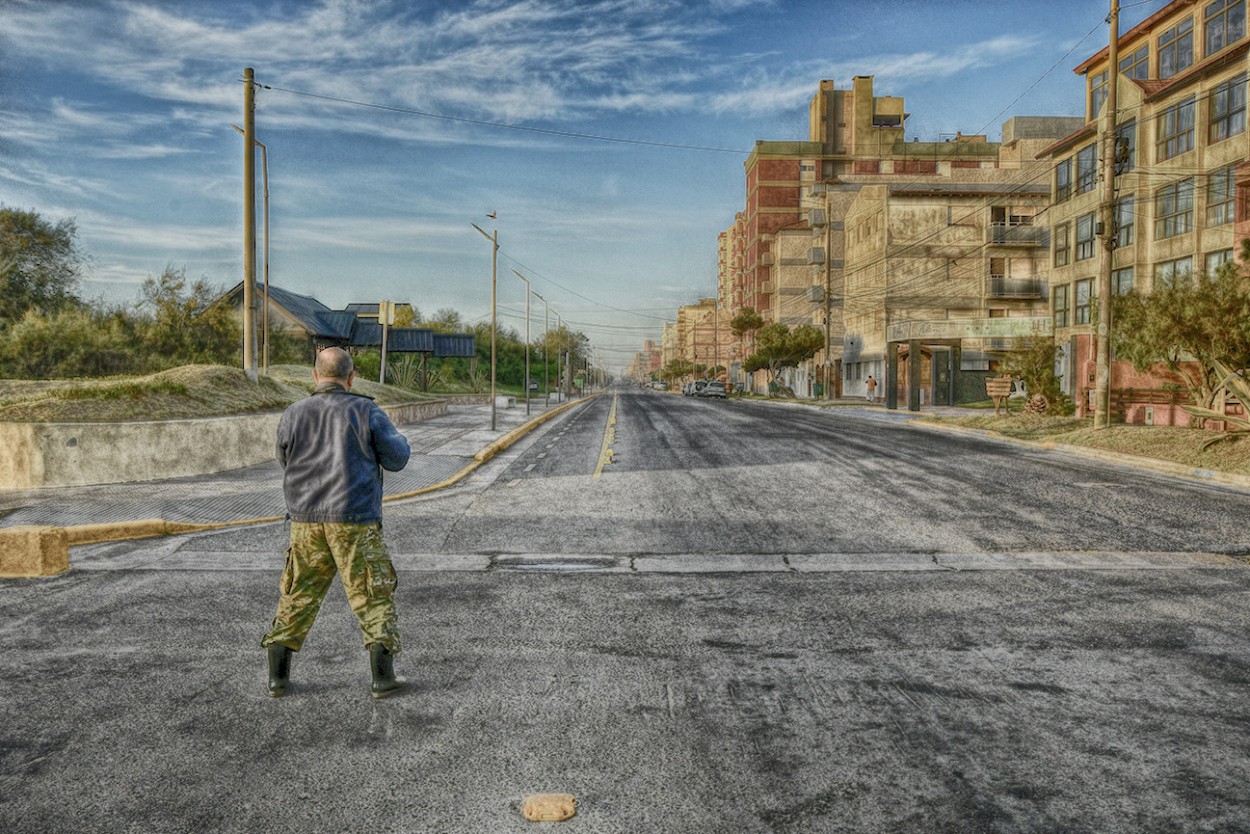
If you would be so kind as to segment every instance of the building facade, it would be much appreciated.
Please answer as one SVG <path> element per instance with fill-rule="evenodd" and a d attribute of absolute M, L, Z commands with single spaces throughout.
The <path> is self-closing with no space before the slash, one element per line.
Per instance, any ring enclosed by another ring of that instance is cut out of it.
<path fill-rule="evenodd" d="M 875 95 L 872 76 L 856 76 L 848 89 L 838 89 L 834 81 L 823 80 L 809 105 L 809 142 L 758 142 L 746 163 L 746 207 L 721 236 L 720 282 L 732 316 L 745 307 L 754 307 L 766 321 L 812 324 L 826 332 L 826 348 L 805 366 L 793 370 L 785 382 L 801 396 L 860 395 L 869 372 L 880 381 L 886 372 L 885 328 L 907 314 L 901 308 L 889 315 L 856 308 L 857 320 L 848 328 L 845 304 L 865 299 L 872 286 L 869 272 L 855 275 L 856 290 L 848 297 L 846 218 L 863 187 L 880 186 L 917 186 L 939 203 L 947 198 L 931 187 L 936 183 L 1002 184 L 1010 188 L 1032 174 L 1035 153 L 1084 122 L 1080 119 L 1021 117 L 1004 126 L 1004 143 L 990 143 L 985 136 L 956 133 L 940 142 L 905 141 L 907 113 L 902 98 Z M 1004 280 L 1017 273 L 1035 278 L 1039 271 L 1020 254 L 1000 253 Z M 915 310 L 929 317 L 938 308 L 989 315 L 991 296 L 981 294 L 976 302 L 952 308 L 935 303 Z M 977 199 L 986 211 L 978 223 L 991 223 L 989 195 L 957 192 L 950 194 L 951 207 Z M 998 310 L 1016 310 L 1025 306 L 1000 294 Z M 1028 194 L 1021 202 L 1031 205 L 1030 218 L 1040 194 Z M 982 254 L 982 272 L 989 276 L 988 255 Z M 1011 213 L 1011 199 L 999 199 L 1000 207 Z M 750 344 L 738 344 L 740 355 L 750 355 Z M 763 379 L 746 380 L 758 389 Z"/>
<path fill-rule="evenodd" d="M 1093 412 L 1099 261 L 1107 238 L 1113 240 L 1111 292 L 1143 291 L 1212 271 L 1236 257 L 1242 242 L 1250 236 L 1250 149 L 1246 128 L 1247 60 L 1247 13 L 1245 0 L 1176 0 L 1119 37 L 1116 73 L 1111 72 L 1108 49 L 1101 50 L 1074 69 L 1086 79 L 1086 124 L 1044 150 L 1041 157 L 1051 167 L 1051 306 L 1056 340 L 1064 346 L 1061 374 L 1065 390 L 1076 400 L 1081 415 Z M 1189 419 L 1166 391 L 1178 381 L 1166 372 L 1139 373 L 1124 361 L 1111 361 L 1112 417 L 1136 423 L 1182 424 Z M 1115 154 L 1114 207 L 1110 224 L 1098 212 L 1104 197 L 1100 160 L 1108 147 Z M 1116 77 L 1115 143 L 1109 141 L 1105 109 L 1112 75 Z"/>

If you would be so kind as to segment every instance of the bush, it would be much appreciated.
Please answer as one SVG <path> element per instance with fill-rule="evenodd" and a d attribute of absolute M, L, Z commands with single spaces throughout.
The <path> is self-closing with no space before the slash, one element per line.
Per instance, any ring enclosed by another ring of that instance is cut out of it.
<path fill-rule="evenodd" d="M 146 352 L 140 349 L 133 323 L 123 315 L 82 309 L 65 309 L 46 315 L 32 309 L 0 336 L 0 376 L 11 378 L 63 378 L 147 372 Z"/>

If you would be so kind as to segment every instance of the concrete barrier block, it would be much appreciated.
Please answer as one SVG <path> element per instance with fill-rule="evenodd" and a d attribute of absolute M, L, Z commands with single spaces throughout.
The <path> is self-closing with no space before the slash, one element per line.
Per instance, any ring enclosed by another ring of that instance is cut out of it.
<path fill-rule="evenodd" d="M 64 528 L 41 526 L 18 526 L 0 529 L 0 577 L 28 577 L 51 576 L 67 572 L 69 567 L 68 539 Z"/>

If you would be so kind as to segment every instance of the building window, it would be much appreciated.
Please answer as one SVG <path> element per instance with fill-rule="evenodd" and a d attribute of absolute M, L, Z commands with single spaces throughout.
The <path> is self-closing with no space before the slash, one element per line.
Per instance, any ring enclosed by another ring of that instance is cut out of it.
<path fill-rule="evenodd" d="M 1093 258 L 1095 250 L 1095 213 L 1091 212 L 1076 218 L 1076 261 Z"/>
<path fill-rule="evenodd" d="M 1071 260 L 1070 237 L 1070 223 L 1065 222 L 1054 227 L 1052 231 L 1054 239 L 1054 247 L 1053 262 L 1055 267 L 1067 266 Z"/>
<path fill-rule="evenodd" d="M 1164 239 L 1190 232 L 1192 227 L 1194 179 L 1190 178 L 1157 190 L 1155 198 L 1155 240 Z"/>
<path fill-rule="evenodd" d="M 1055 170 L 1055 199 L 1056 203 L 1065 201 L 1072 196 L 1072 163 L 1071 159 L 1065 159 L 1057 164 Z"/>
<path fill-rule="evenodd" d="M 1079 150 L 1076 156 L 1077 175 L 1076 186 L 1076 193 L 1080 194 L 1093 190 L 1097 180 L 1097 147 L 1096 143 Z"/>
<path fill-rule="evenodd" d="M 1170 78 L 1193 64 L 1193 19 L 1189 18 L 1166 31 L 1158 39 L 1159 69 L 1158 78 L 1163 79 Z"/>
<path fill-rule="evenodd" d="M 1205 264 L 1205 272 L 1208 277 L 1214 276 L 1217 271 L 1224 265 L 1233 262 L 1233 251 L 1231 248 L 1209 253 L 1206 255 Z"/>
<path fill-rule="evenodd" d="M 1111 279 L 1112 292 L 1116 295 L 1125 295 L 1133 289 L 1134 268 L 1130 266 L 1112 271 L 1112 281 Z"/>
<path fill-rule="evenodd" d="M 1193 270 L 1193 260 L 1191 256 L 1155 264 L 1155 274 L 1154 279 L 1155 287 L 1173 287 L 1182 282 L 1188 282 Z"/>
<path fill-rule="evenodd" d="M 1090 77 L 1089 119 L 1092 120 L 1098 117 L 1099 112 L 1108 95 L 1108 71 L 1104 70 L 1100 73 Z"/>
<path fill-rule="evenodd" d="M 1130 246 L 1134 243 L 1134 230 L 1135 216 L 1133 195 L 1127 195 L 1116 202 L 1115 218 L 1116 226 L 1115 232 L 1116 248 L 1122 248 Z"/>
<path fill-rule="evenodd" d="M 1075 288 L 1074 325 L 1090 324 L 1091 301 L 1093 286 L 1093 277 L 1076 281 Z"/>
<path fill-rule="evenodd" d="M 1195 99 L 1191 97 L 1164 111 L 1157 118 L 1156 133 L 1157 137 L 1156 152 L 1156 159 L 1160 161 L 1169 159 L 1194 148 Z"/>
<path fill-rule="evenodd" d="M 1206 7 L 1204 17 L 1205 55 L 1209 56 L 1244 37 L 1246 20 L 1244 0 L 1217 0 Z"/>
<path fill-rule="evenodd" d="M 1246 126 L 1246 104 L 1247 92 L 1246 77 L 1244 74 L 1218 85 L 1212 92 L 1210 101 L 1209 142 L 1214 143 L 1245 132 Z"/>
<path fill-rule="evenodd" d="M 1117 176 L 1132 170 L 1135 164 L 1136 134 L 1136 122 L 1131 120 L 1117 127 L 1117 139 L 1115 165 L 1114 169 Z"/>
<path fill-rule="evenodd" d="M 1209 175 L 1207 191 L 1207 226 L 1225 225 L 1234 221 L 1234 204 L 1235 192 L 1234 165 L 1218 170 Z"/>
<path fill-rule="evenodd" d="M 1119 60 L 1120 74 L 1127 78 L 1146 80 L 1149 76 L 1149 46 L 1147 43 L 1134 52 Z"/>
<path fill-rule="evenodd" d="M 1055 286 L 1052 291 L 1053 325 L 1056 329 L 1069 326 L 1069 285 Z"/>

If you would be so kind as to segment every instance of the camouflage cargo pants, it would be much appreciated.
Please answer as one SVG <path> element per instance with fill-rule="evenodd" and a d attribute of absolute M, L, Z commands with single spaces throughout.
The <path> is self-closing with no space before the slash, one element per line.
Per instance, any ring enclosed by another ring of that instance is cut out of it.
<path fill-rule="evenodd" d="M 399 653 L 401 646 L 393 600 L 397 576 L 383 541 L 381 524 L 317 523 L 292 522 L 286 561 L 281 580 L 281 596 L 271 629 L 261 641 L 263 648 L 275 643 L 300 651 L 337 571 L 341 579 L 348 602 L 358 620 L 366 646 L 376 642 L 385 645 L 390 652 Z"/>

